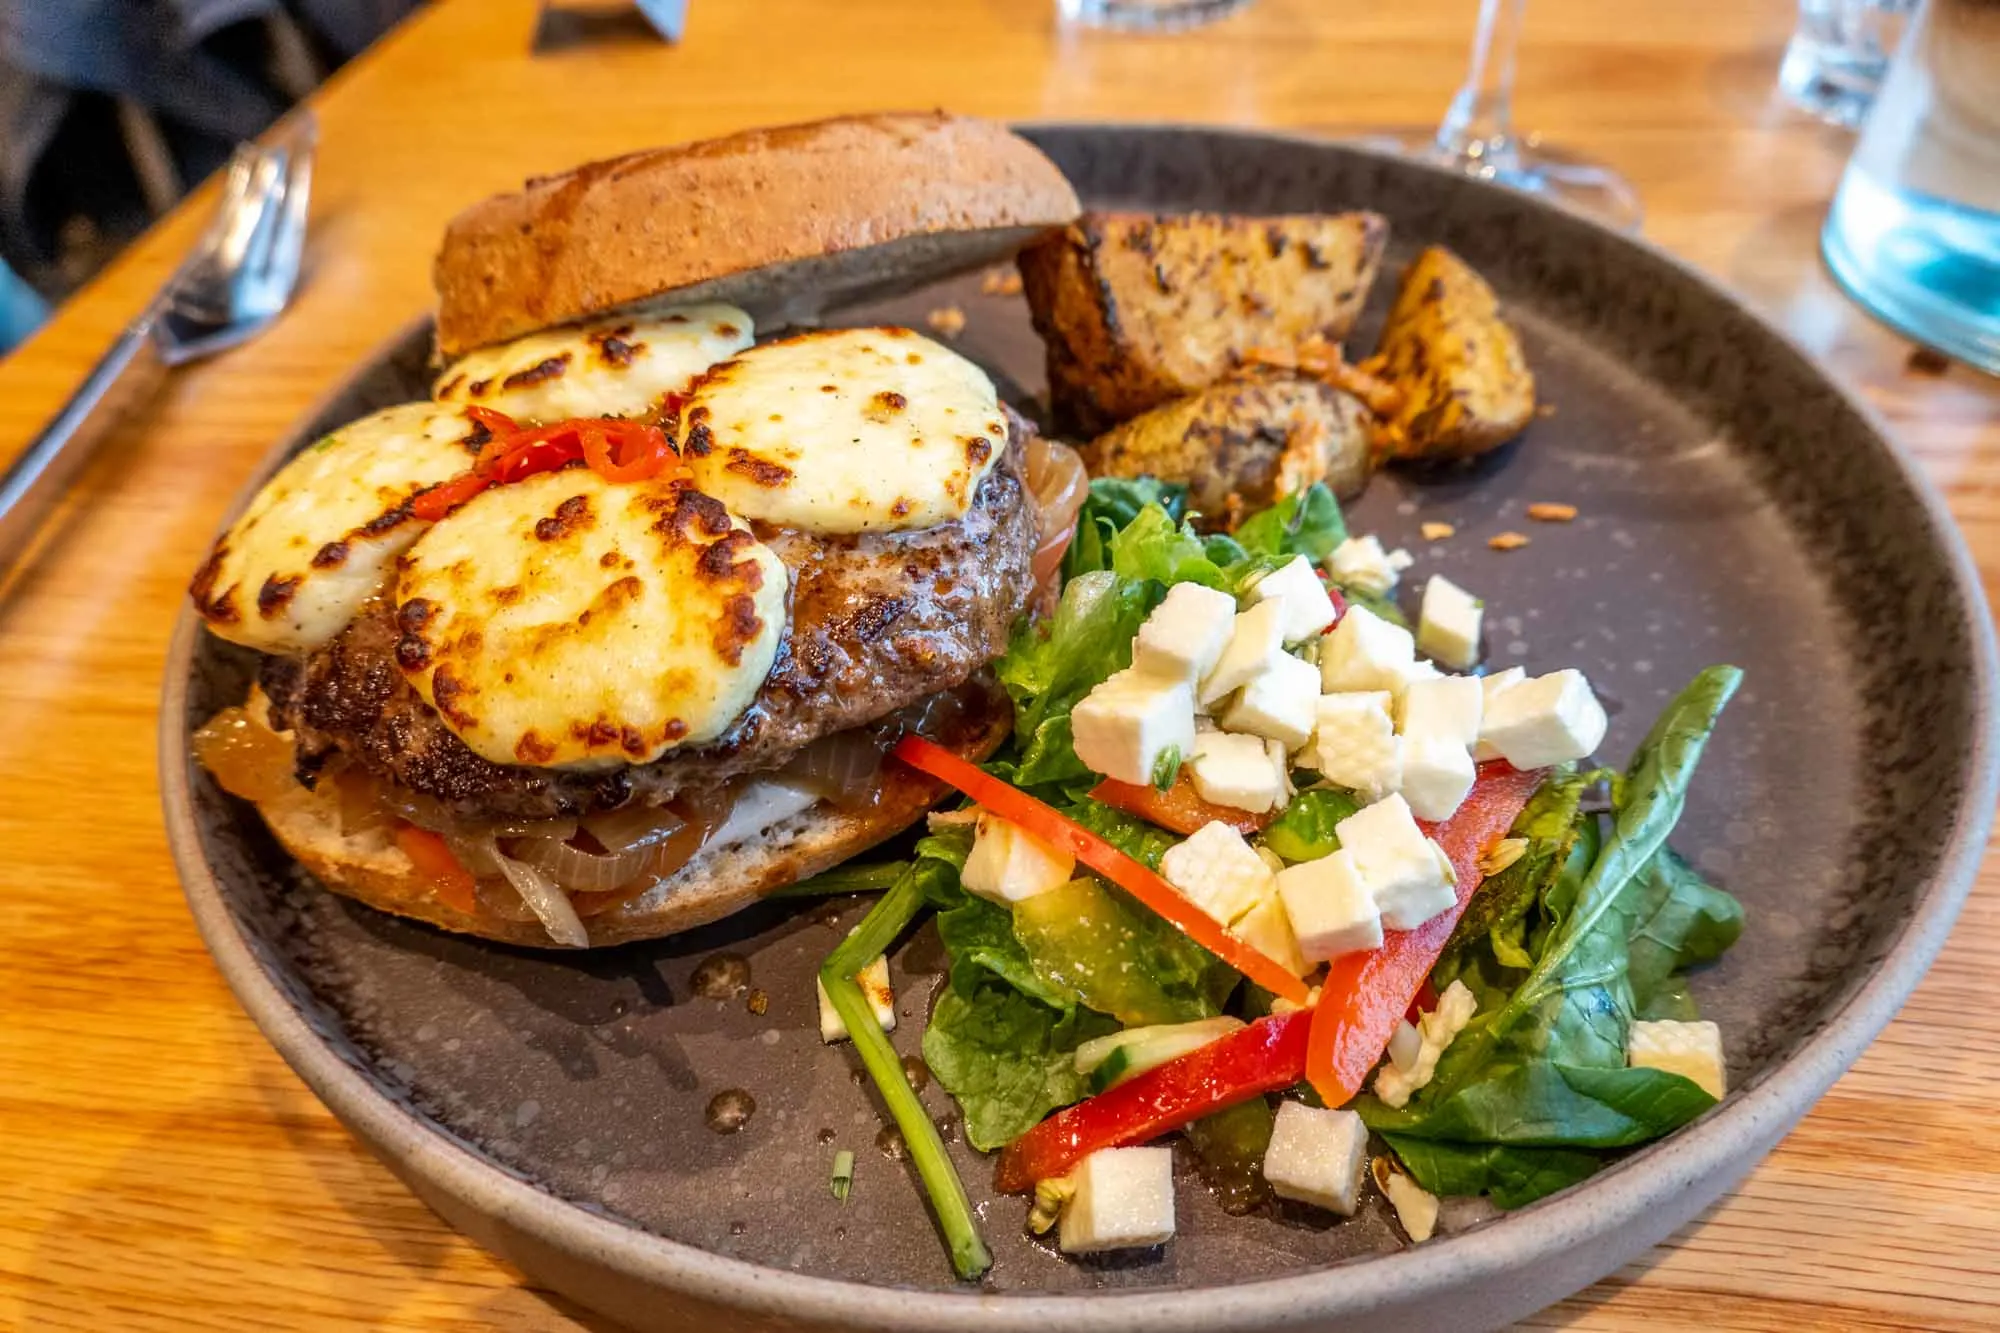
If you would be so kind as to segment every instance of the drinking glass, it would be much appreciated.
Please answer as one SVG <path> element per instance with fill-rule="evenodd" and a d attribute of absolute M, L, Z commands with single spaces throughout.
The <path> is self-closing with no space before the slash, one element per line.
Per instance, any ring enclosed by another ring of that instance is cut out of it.
<path fill-rule="evenodd" d="M 1780 65 L 1779 87 L 1797 106 L 1831 123 L 1858 127 L 1874 101 L 1910 13 L 1916 9 L 1917 0 L 1800 0 L 1799 22 Z"/>
<path fill-rule="evenodd" d="M 1247 6 L 1251 0 L 1058 0 L 1058 12 L 1062 21 L 1091 26 L 1143 31 L 1168 31 L 1191 27 L 1223 17 Z"/>
<path fill-rule="evenodd" d="M 1636 230 L 1643 215 L 1634 188 L 1618 172 L 1578 154 L 1546 144 L 1536 135 L 1521 136 L 1514 128 L 1512 106 L 1518 42 L 1527 0 L 1482 0 L 1467 76 L 1434 134 L 1400 141 L 1397 146 L 1411 155 L 1542 196 L 1622 230 Z"/>
<path fill-rule="evenodd" d="M 1910 24 L 1835 197 L 1822 234 L 1822 253 L 1835 277 L 1861 305 L 1909 336 L 1985 370 L 2000 375 L 2000 0 L 1927 0 Z"/>

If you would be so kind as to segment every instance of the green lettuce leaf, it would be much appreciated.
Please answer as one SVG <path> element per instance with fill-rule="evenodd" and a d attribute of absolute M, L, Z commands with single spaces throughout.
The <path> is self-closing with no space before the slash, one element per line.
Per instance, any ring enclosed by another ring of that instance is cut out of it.
<path fill-rule="evenodd" d="M 1348 536 L 1339 505 L 1331 490 L 1317 482 L 1306 490 L 1285 497 L 1276 504 L 1248 518 L 1235 530 L 1234 539 L 1247 554 L 1285 558 L 1303 554 L 1316 564 L 1323 561 Z"/>
<path fill-rule="evenodd" d="M 1069 712 L 1086 693 L 1114 673 L 1130 665 L 1132 639 L 1158 599 L 1155 585 L 1103 570 L 1081 575 L 1066 586 L 1053 619 L 1018 629 L 1006 655 L 996 665 L 996 673 L 1016 704 L 1015 739 L 1019 755 L 1001 774 L 1030 791 L 1051 784 L 1082 783 L 1091 775 L 1075 756 L 1070 729 Z"/>
<path fill-rule="evenodd" d="M 999 1148 L 1034 1126 L 1051 1111 L 1082 1099 L 1090 1093 L 1086 1079 L 1075 1071 L 1074 1051 L 1084 1041 L 1117 1030 L 1117 1022 L 1082 1008 L 1058 1009 L 1044 1004 L 1003 981 L 976 971 L 968 974 L 969 989 L 962 989 L 956 975 L 940 994 L 921 1042 L 925 1064 L 960 1106 L 969 1143 L 983 1152 Z"/>

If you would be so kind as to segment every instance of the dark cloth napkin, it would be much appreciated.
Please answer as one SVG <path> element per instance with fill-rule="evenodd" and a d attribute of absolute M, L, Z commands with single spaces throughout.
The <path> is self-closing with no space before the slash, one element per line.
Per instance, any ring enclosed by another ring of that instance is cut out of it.
<path fill-rule="evenodd" d="M 354 54 L 416 6 L 419 0 L 0 0 L 0 258 L 49 296 L 60 296 L 151 219 L 140 157 L 151 163 L 154 203 L 161 179 L 196 182 L 222 163 L 235 143 L 264 129 L 326 72 Z"/>

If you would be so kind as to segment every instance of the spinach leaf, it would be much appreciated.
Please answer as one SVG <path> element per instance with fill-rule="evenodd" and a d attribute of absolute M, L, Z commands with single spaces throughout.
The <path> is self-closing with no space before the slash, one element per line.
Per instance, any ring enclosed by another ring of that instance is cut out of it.
<path fill-rule="evenodd" d="M 1336 497 L 1320 482 L 1303 491 L 1285 497 L 1273 506 L 1250 517 L 1232 535 L 1248 554 L 1287 557 L 1305 555 L 1316 564 L 1323 561 L 1348 535 Z"/>
<path fill-rule="evenodd" d="M 1635 1005 L 1641 1017 L 1679 1017 L 1693 1006 L 1684 984 L 1676 975 L 1688 967 L 1715 960 L 1735 942 L 1743 927 L 1743 908 L 1733 896 L 1706 883 L 1691 866 L 1669 848 L 1662 848 L 1645 869 L 1628 944 L 1630 979 Z"/>
<path fill-rule="evenodd" d="M 957 977 L 941 992 L 922 1041 L 922 1056 L 935 1077 L 960 1105 L 968 1141 L 981 1152 L 999 1148 L 1036 1124 L 1051 1111 L 1088 1096 L 1088 1082 L 1074 1070 L 1074 1051 L 1082 1041 L 1117 1030 L 1117 1023 L 1080 1007 L 1065 1011 L 1049 1007 L 999 979 L 973 973 L 970 989 L 961 990 Z"/>
<path fill-rule="evenodd" d="M 1289 864 L 1318 859 L 1338 850 L 1340 845 L 1335 830 L 1337 823 L 1360 810 L 1360 803 L 1346 791 L 1322 788 L 1303 791 L 1297 794 L 1277 819 L 1262 832 L 1262 843 Z"/>
<path fill-rule="evenodd" d="M 1559 876 L 1586 825 L 1594 831 L 1594 821 L 1581 820 L 1578 813 L 1584 793 L 1604 775 L 1597 772 L 1587 774 L 1555 773 L 1536 790 L 1510 830 L 1510 836 L 1527 840 L 1528 847 L 1517 861 L 1484 882 L 1469 903 L 1443 954 L 1441 985 L 1448 985 L 1467 949 L 1485 943 L 1503 966 L 1526 969 L 1534 963 L 1524 943 L 1527 918 Z"/>
<path fill-rule="evenodd" d="M 1417 1139 L 1398 1134 L 1384 1134 L 1384 1138 L 1419 1184 L 1428 1191 L 1441 1196 L 1487 1194 L 1501 1209 L 1517 1208 L 1589 1177 L 1605 1163 L 1598 1153 L 1561 1148 L 1537 1148 L 1498 1144 L 1460 1144 Z"/>
<path fill-rule="evenodd" d="M 1741 677 L 1735 667 L 1717 667 L 1701 673 L 1665 710 L 1616 787 L 1619 801 L 1601 848 L 1590 847 L 1591 820 L 1570 816 L 1578 835 L 1559 872 L 1540 893 L 1540 922 L 1512 937 L 1534 964 L 1509 991 L 1495 986 L 1493 932 L 1459 941 L 1482 1008 L 1443 1056 L 1432 1084 L 1400 1112 L 1365 1097 L 1356 1106 L 1371 1127 L 1404 1141 L 1445 1144 L 1430 1167 L 1442 1180 L 1447 1165 L 1470 1172 L 1490 1146 L 1549 1149 L 1610 1148 L 1643 1142 L 1677 1128 L 1713 1104 L 1708 1094 L 1677 1074 L 1624 1067 L 1627 1035 L 1636 1011 L 1630 944 L 1649 900 L 1647 880 L 1685 803 L 1687 788 L 1708 736 Z M 1560 1188 L 1563 1172 L 1518 1172 L 1519 1163 L 1494 1156 L 1491 1172 L 1513 1202 L 1524 1202 L 1532 1187 Z M 1567 807 L 1567 794 L 1558 790 L 1542 802 L 1532 821 L 1543 834 L 1554 830 Z M 1697 951 L 1719 947 L 1727 928 L 1712 924 L 1679 935 L 1670 952 L 1676 960 L 1688 935 L 1698 937 Z M 1506 902 L 1496 909 L 1502 916 L 1529 909 Z"/>

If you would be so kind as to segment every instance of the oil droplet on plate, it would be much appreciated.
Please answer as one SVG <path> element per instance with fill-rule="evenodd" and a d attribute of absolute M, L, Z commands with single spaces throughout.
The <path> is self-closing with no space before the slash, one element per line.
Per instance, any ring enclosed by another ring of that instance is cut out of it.
<path fill-rule="evenodd" d="M 895 1161 L 903 1160 L 907 1152 L 906 1142 L 902 1134 L 892 1126 L 886 1126 L 878 1134 L 875 1141 L 878 1148 L 886 1158 Z"/>
<path fill-rule="evenodd" d="M 729 1234 L 734 1237 L 740 1237 L 747 1233 L 747 1224 L 742 1221 L 732 1221 L 729 1225 Z"/>
<path fill-rule="evenodd" d="M 905 1077 L 913 1089 L 920 1092 L 924 1090 L 930 1082 L 931 1074 L 927 1066 L 922 1059 L 916 1056 L 904 1056 L 901 1062 Z"/>
<path fill-rule="evenodd" d="M 746 1090 L 729 1088 L 712 1098 L 706 1107 L 705 1120 L 709 1129 L 722 1134 L 732 1134 L 738 1132 L 757 1110 L 755 1100 Z"/>
<path fill-rule="evenodd" d="M 831 1145 L 837 1137 L 836 1132 L 831 1128 L 822 1128 L 817 1133 L 815 1137 L 818 1144 L 824 1146 Z"/>
<path fill-rule="evenodd" d="M 729 999 L 747 989 L 752 981 L 749 961 L 741 955 L 732 953 L 718 953 L 703 960 L 694 970 L 690 977 L 690 986 L 696 995 L 712 999 Z"/>

